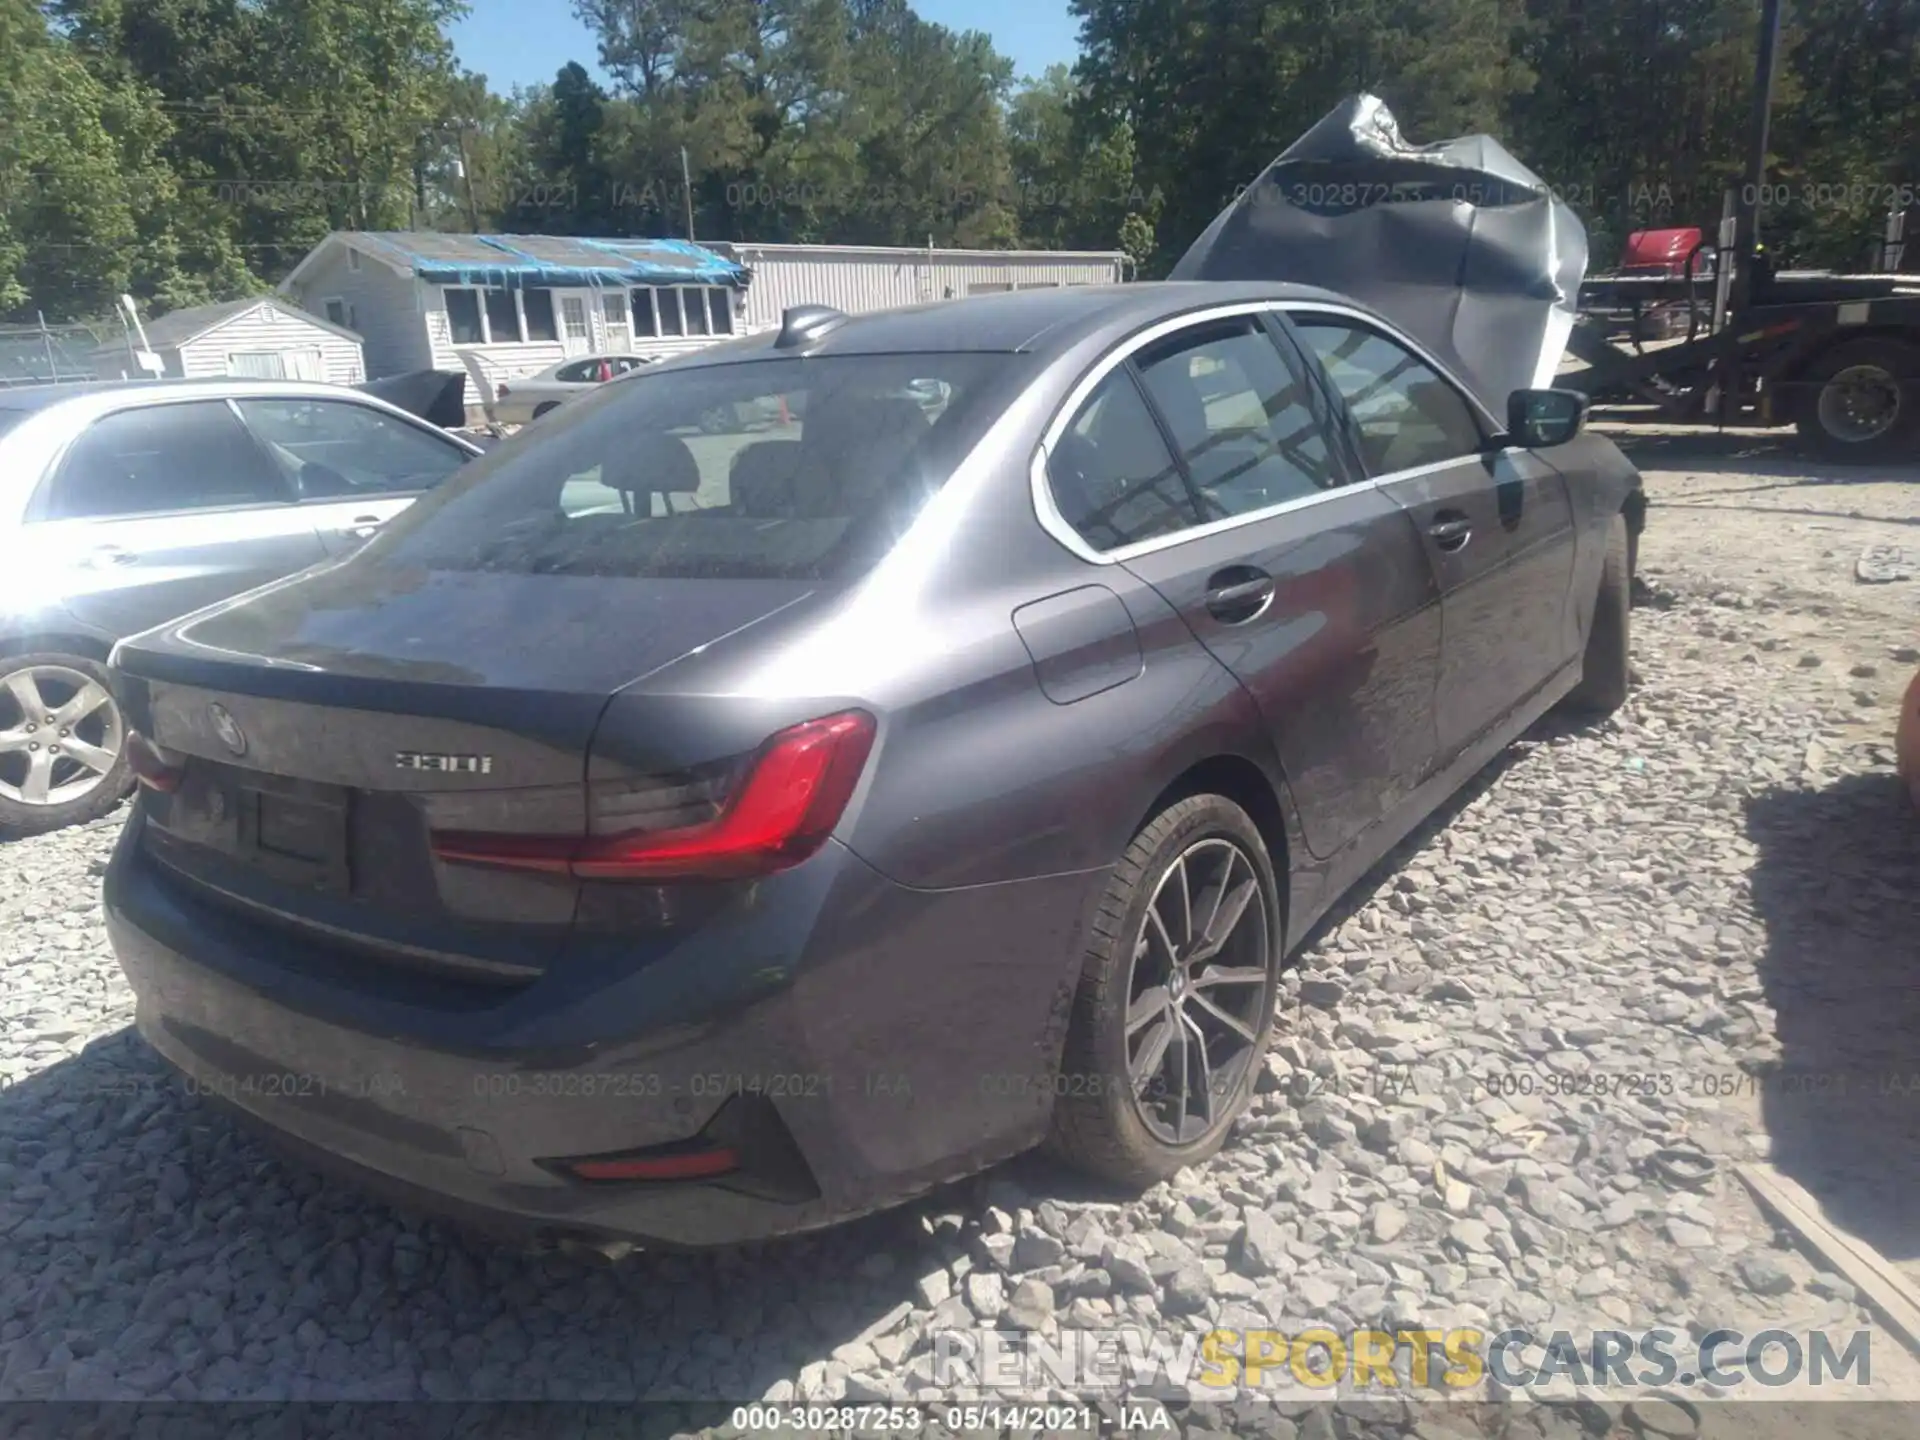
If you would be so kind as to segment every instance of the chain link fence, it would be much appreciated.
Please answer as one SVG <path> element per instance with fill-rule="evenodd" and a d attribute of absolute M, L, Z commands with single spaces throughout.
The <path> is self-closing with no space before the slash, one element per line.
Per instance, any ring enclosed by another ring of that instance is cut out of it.
<path fill-rule="evenodd" d="M 105 347 L 118 346 L 125 352 L 125 329 L 111 322 L 48 325 L 43 322 L 29 325 L 0 325 L 0 388 L 22 385 L 84 381 L 119 373 L 111 363 L 103 370 L 102 361 L 110 358 L 95 354 Z M 133 374 L 130 354 L 124 354 L 127 370 Z"/>

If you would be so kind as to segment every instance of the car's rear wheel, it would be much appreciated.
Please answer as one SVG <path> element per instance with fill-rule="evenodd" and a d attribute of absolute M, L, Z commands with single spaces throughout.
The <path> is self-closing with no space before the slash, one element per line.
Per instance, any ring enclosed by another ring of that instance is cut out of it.
<path fill-rule="evenodd" d="M 1614 713 L 1625 703 L 1630 685 L 1631 594 L 1633 559 L 1630 533 L 1624 513 L 1612 517 L 1594 612 L 1584 656 L 1582 678 L 1564 702 L 1569 710 L 1597 718 Z"/>
<path fill-rule="evenodd" d="M 1184 799 L 1155 816 L 1134 840 L 1108 883 L 1077 990 L 1055 1102 L 1051 1147 L 1072 1165 L 1124 1186 L 1143 1188 L 1215 1153 L 1250 1098 L 1268 1041 L 1283 939 L 1281 906 L 1273 865 L 1260 833 L 1245 811 L 1226 797 L 1209 794 Z"/>
<path fill-rule="evenodd" d="M 106 668 L 94 660 L 69 654 L 39 653 L 0 658 L 0 833 L 38 834 L 105 814 L 124 796 L 130 784 L 124 722 L 112 695 Z"/>

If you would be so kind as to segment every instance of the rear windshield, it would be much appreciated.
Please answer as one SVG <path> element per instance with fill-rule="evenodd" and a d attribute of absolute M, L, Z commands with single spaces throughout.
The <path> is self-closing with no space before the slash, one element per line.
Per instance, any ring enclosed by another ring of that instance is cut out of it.
<path fill-rule="evenodd" d="M 961 353 L 772 359 L 632 373 L 529 425 L 388 528 L 369 553 L 432 569 L 676 578 L 835 579 L 855 573 L 878 557 L 964 453 L 975 418 L 993 410 L 983 395 L 1013 356 Z"/>

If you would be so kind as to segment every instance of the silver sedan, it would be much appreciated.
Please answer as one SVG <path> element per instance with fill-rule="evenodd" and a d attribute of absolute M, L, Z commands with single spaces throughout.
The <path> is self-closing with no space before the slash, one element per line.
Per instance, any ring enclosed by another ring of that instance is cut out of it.
<path fill-rule="evenodd" d="M 0 833 L 30 833 L 93 817 L 111 807 L 126 789 L 125 723 L 108 685 L 106 661 L 114 641 L 357 548 L 385 522 L 480 452 L 475 447 L 365 393 L 323 384 L 218 380 L 40 386 L 0 390 Z"/>
<path fill-rule="evenodd" d="M 654 362 L 652 357 L 618 353 L 569 358 L 528 377 L 497 383 L 492 407 L 494 420 L 503 424 L 524 424 L 607 381 Z"/>

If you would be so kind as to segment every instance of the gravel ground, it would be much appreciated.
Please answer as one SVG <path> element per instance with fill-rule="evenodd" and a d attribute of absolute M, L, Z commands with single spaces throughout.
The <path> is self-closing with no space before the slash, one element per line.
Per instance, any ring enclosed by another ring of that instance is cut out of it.
<path fill-rule="evenodd" d="M 1920 990 L 1920 831 L 1891 778 L 1892 699 L 1919 656 L 1920 580 L 1868 587 L 1853 575 L 1863 545 L 1917 543 L 1914 475 L 1835 486 L 1710 438 L 1631 437 L 1654 499 L 1635 626 L 1640 687 L 1617 720 L 1581 733 L 1548 726 L 1513 748 L 1324 925 L 1286 984 L 1272 1071 L 1237 1140 L 1212 1163 L 1128 1203 L 1092 1198 L 1038 1160 L 1021 1161 L 908 1209 L 795 1242 L 700 1256 L 641 1256 L 619 1269 L 498 1251 L 367 1201 L 278 1160 L 177 1087 L 128 1027 L 132 1002 L 104 939 L 95 891 L 120 820 L 0 846 L 0 1399 L 618 1400 L 870 1399 L 933 1395 L 933 1332 L 980 1327 L 1420 1325 L 1730 1329 L 1872 1326 L 1854 1295 L 1776 1234 L 1729 1171 L 1766 1157 L 1912 1274 L 1919 1260 Z M 1297 1404 L 1253 1424 L 1264 1435 L 1356 1433 L 1362 1419 Z M 1674 1143 L 1697 1144 L 1720 1168 L 1702 1191 L 1663 1181 L 1648 1157 Z M 1920 1396 L 1909 1356 L 1875 1328 L 1874 1393 Z M 1187 1434 L 1238 1428 L 1232 1408 L 1174 1405 Z M 1537 1410 L 1526 1435 L 1574 1424 L 1559 1410 Z M 724 1424 L 704 1408 L 648 1423 Z M 1420 1417 L 1394 1410 L 1374 1427 L 1398 1435 Z"/>

